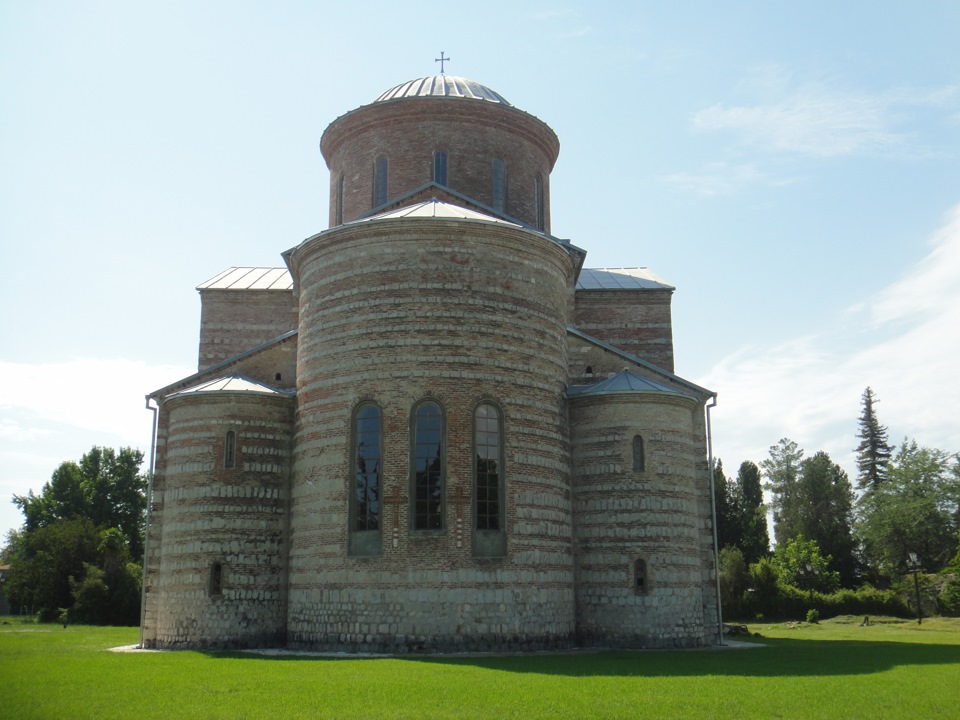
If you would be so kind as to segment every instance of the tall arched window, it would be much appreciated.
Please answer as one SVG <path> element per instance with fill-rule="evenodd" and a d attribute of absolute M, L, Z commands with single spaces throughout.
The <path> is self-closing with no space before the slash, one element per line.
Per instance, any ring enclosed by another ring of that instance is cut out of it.
<path fill-rule="evenodd" d="M 388 161 L 386 157 L 381 155 L 376 158 L 374 172 L 373 207 L 378 207 L 386 203 L 388 198 Z"/>
<path fill-rule="evenodd" d="M 501 530 L 502 522 L 503 480 L 503 446 L 500 411 L 494 404 L 484 403 L 477 406 L 474 417 L 475 479 L 475 529 L 480 531 L 493 530 Z"/>
<path fill-rule="evenodd" d="M 443 411 L 438 403 L 431 401 L 424 401 L 415 407 L 413 421 L 413 466 L 412 470 L 413 516 L 413 529 L 418 530 L 439 530 L 443 528 L 444 482 L 444 422 Z"/>
<path fill-rule="evenodd" d="M 543 230 L 545 227 L 544 187 L 543 176 L 538 173 L 535 178 L 535 199 L 536 221 L 536 228 Z"/>
<path fill-rule="evenodd" d="M 502 159 L 498 158 L 494 158 L 492 166 L 492 204 L 493 208 L 501 212 L 505 210 L 506 188 L 506 176 L 505 165 Z"/>
<path fill-rule="evenodd" d="M 226 433 L 224 444 L 224 455 L 223 464 L 224 468 L 229 469 L 234 468 L 236 463 L 236 435 L 235 431 L 231 430 Z"/>
<path fill-rule="evenodd" d="M 632 446 L 632 466 L 634 472 L 641 472 L 645 471 L 645 454 L 643 437 L 638 434 L 633 437 Z"/>
<path fill-rule="evenodd" d="M 351 529 L 355 531 L 379 530 L 380 525 L 380 494 L 381 490 L 382 426 L 380 409 L 372 403 L 365 403 L 360 406 L 355 413 L 353 437 L 353 507 Z"/>
<path fill-rule="evenodd" d="M 335 221 L 337 225 L 343 224 L 343 207 L 345 183 L 345 176 L 341 171 L 337 184 L 336 210 Z"/>
<path fill-rule="evenodd" d="M 433 167 L 433 181 L 440 185 L 447 185 L 447 154 L 445 150 L 435 150 L 433 158 L 434 162 Z"/>

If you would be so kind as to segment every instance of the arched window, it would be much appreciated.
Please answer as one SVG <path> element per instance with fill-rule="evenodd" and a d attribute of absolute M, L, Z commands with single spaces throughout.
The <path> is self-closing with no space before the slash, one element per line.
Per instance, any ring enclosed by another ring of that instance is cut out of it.
<path fill-rule="evenodd" d="M 235 468 L 236 458 L 236 432 L 232 430 L 226 433 L 224 444 L 224 453 L 223 466 L 227 469 Z"/>
<path fill-rule="evenodd" d="M 543 230 L 545 227 L 544 187 L 542 175 L 538 173 L 535 178 L 535 199 L 536 221 L 536 228 Z"/>
<path fill-rule="evenodd" d="M 634 435 L 632 443 L 632 467 L 634 472 L 641 472 L 645 471 L 645 459 L 644 442 L 642 436 L 638 435 Z"/>
<path fill-rule="evenodd" d="M 502 159 L 498 158 L 494 158 L 492 166 L 492 204 L 493 208 L 501 212 L 505 210 L 506 190 L 506 174 L 505 165 Z"/>
<path fill-rule="evenodd" d="M 440 185 L 447 185 L 447 154 L 445 150 L 435 150 L 433 158 L 433 181 Z"/>
<path fill-rule="evenodd" d="M 217 561 L 211 564 L 209 579 L 208 591 L 209 597 L 214 597 L 221 596 L 223 592 L 223 567 L 221 562 Z"/>
<path fill-rule="evenodd" d="M 633 574 L 635 592 L 639 594 L 646 594 L 649 589 L 649 579 L 645 560 L 641 559 L 636 559 L 634 563 Z"/>
<path fill-rule="evenodd" d="M 474 416 L 474 443 L 476 463 L 475 470 L 475 529 L 480 531 L 501 529 L 502 521 L 503 486 L 503 446 L 500 411 L 494 404 L 484 403 L 477 406 Z"/>
<path fill-rule="evenodd" d="M 413 517 L 413 529 L 418 530 L 443 530 L 444 483 L 444 422 L 443 411 L 438 403 L 431 401 L 423 401 L 415 407 L 413 421 L 412 475 Z"/>
<path fill-rule="evenodd" d="M 343 223 L 343 207 L 345 184 L 345 177 L 343 173 L 340 173 L 337 185 L 336 207 L 335 224 L 339 225 Z"/>
<path fill-rule="evenodd" d="M 386 157 L 381 155 L 376 158 L 374 172 L 373 207 L 378 207 L 386 203 L 388 198 L 388 161 Z"/>
<path fill-rule="evenodd" d="M 382 426 L 380 409 L 372 403 L 363 403 L 355 412 L 353 435 L 353 469 L 352 518 L 351 529 L 355 531 L 379 530 L 380 525 L 380 494 L 381 488 Z"/>

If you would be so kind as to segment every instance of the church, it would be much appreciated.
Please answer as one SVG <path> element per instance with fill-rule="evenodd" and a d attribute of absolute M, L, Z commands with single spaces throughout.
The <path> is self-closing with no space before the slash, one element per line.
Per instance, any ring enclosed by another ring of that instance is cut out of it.
<path fill-rule="evenodd" d="M 329 227 L 282 252 L 280 267 L 231 267 L 198 286 L 201 302 L 198 372 L 147 395 L 155 426 L 144 585 L 143 646 L 155 648 L 268 648 L 387 653 L 544 650 L 577 647 L 696 647 L 716 642 L 719 609 L 709 452 L 709 412 L 716 394 L 674 374 L 671 298 L 675 288 L 644 267 L 587 268 L 585 249 L 553 233 L 549 178 L 559 153 L 559 139 L 548 125 L 483 84 L 442 73 L 394 86 L 372 101 L 333 120 L 319 144 L 330 173 Z"/>

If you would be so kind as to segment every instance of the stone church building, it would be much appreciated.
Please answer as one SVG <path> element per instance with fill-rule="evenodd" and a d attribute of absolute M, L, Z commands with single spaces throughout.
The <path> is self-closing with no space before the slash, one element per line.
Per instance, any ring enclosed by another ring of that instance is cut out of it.
<path fill-rule="evenodd" d="M 552 233 L 549 178 L 559 153 L 559 139 L 547 124 L 476 81 L 442 75 L 407 82 L 331 122 L 319 145 L 330 172 L 329 227 L 282 253 L 283 268 L 232 267 L 198 286 L 202 303 L 198 372 L 147 396 L 156 413 L 155 468 L 149 505 L 143 645 L 160 648 L 266 647 L 385 652 L 549 649 L 575 646 L 684 647 L 710 644 L 716 637 L 717 601 L 706 407 L 715 394 L 673 374 L 671 286 L 645 268 L 588 269 L 585 250 Z"/>

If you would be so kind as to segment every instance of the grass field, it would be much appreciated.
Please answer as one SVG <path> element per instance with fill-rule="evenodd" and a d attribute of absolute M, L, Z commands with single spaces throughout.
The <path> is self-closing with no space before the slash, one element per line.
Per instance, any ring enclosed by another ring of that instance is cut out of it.
<path fill-rule="evenodd" d="M 138 629 L 22 624 L 10 618 L 0 629 L 0 718 L 20 719 L 113 718 L 251 718 L 584 718 L 960 718 L 960 620 L 937 619 L 915 622 L 884 622 L 861 628 L 853 619 L 826 621 L 818 625 L 750 625 L 764 635 L 761 648 L 682 651 L 610 652 L 477 658 L 331 659 L 196 652 L 114 653 L 107 648 L 137 643 Z"/>

